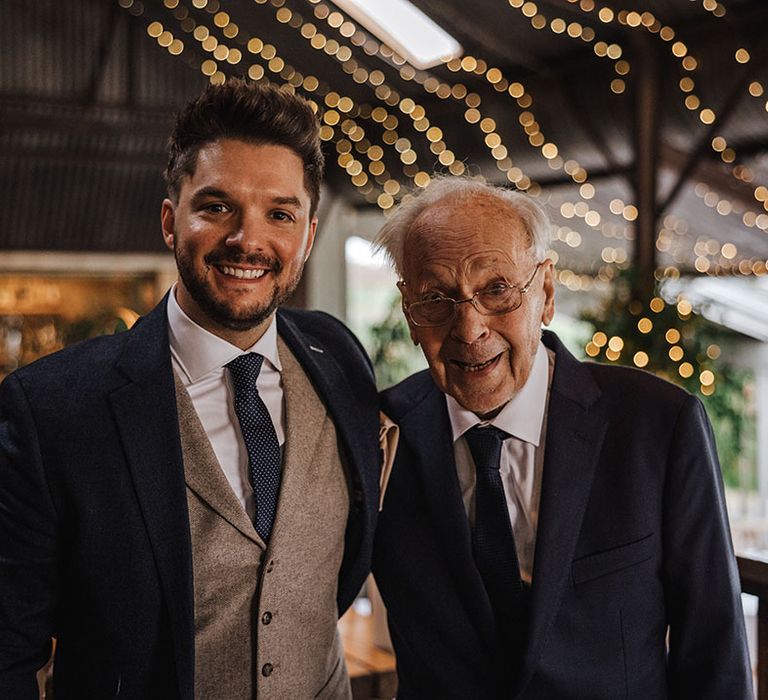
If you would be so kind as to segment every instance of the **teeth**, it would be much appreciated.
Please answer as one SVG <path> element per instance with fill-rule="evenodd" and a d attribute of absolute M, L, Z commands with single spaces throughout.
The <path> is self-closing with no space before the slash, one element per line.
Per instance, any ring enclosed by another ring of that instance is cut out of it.
<path fill-rule="evenodd" d="M 481 370 L 488 366 L 494 362 L 496 358 L 492 358 L 492 359 L 482 363 L 474 364 L 459 362 L 458 363 L 464 371 L 472 372 Z"/>
<path fill-rule="evenodd" d="M 224 274 L 238 278 L 245 279 L 256 279 L 261 277 L 266 273 L 266 269 L 249 269 L 235 268 L 228 266 L 221 266 L 219 268 Z"/>

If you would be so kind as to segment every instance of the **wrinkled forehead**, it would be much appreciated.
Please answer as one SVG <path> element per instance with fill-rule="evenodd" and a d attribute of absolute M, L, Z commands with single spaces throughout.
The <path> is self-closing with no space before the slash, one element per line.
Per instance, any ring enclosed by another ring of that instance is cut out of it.
<path fill-rule="evenodd" d="M 459 199 L 441 200 L 423 211 L 416 219 L 406 234 L 404 276 L 412 278 L 455 276 L 472 276 L 484 271 L 490 271 L 508 275 L 527 265 L 532 258 L 531 238 L 519 216 L 512 207 L 495 197 L 477 195 Z"/>

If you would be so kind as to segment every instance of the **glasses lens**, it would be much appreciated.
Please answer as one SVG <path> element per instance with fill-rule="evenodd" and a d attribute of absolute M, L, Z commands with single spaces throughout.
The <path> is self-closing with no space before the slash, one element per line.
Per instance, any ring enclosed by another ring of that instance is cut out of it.
<path fill-rule="evenodd" d="M 411 304 L 408 309 L 412 320 L 415 324 L 427 326 L 432 325 L 439 325 L 452 319 L 454 303 L 451 299 L 436 299 L 433 300 Z"/>
<path fill-rule="evenodd" d="M 494 315 L 507 313 L 516 309 L 521 305 L 522 300 L 521 293 L 518 287 L 514 286 L 505 286 L 497 288 L 491 288 L 483 291 L 477 294 L 477 302 L 484 312 Z"/>

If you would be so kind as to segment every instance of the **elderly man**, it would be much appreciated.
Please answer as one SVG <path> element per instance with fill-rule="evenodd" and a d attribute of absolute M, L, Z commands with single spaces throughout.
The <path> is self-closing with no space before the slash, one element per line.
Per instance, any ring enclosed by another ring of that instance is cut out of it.
<path fill-rule="evenodd" d="M 368 573 L 378 499 L 378 401 L 370 363 L 354 337 L 339 322 L 321 313 L 278 309 L 295 288 L 312 247 L 323 164 L 318 121 L 308 102 L 279 89 L 233 81 L 209 88 L 180 113 L 171 139 L 166 177 L 169 191 L 161 212 L 164 242 L 175 253 L 180 279 L 160 304 L 130 331 L 74 346 L 13 373 L 0 388 L 0 697 L 9 700 L 37 699 L 35 672 L 50 656 L 51 637 L 57 638 L 54 683 L 56 700 L 113 697 L 139 699 L 349 698 L 351 691 L 336 626 L 337 616 L 349 606 Z"/>
<path fill-rule="evenodd" d="M 578 362 L 551 332 L 540 331 L 554 315 L 553 262 L 546 257 L 549 224 L 543 211 L 528 196 L 466 180 L 443 178 L 391 216 L 378 238 L 403 279 L 399 285 L 412 339 L 421 346 L 430 367 L 383 393 L 383 409 L 400 427 L 400 443 L 379 522 L 374 552 L 374 572 L 387 606 L 397 661 L 400 699 L 555 699 L 680 698 L 745 700 L 751 696 L 751 679 L 737 577 L 713 435 L 700 402 L 680 389 L 641 371 Z"/>

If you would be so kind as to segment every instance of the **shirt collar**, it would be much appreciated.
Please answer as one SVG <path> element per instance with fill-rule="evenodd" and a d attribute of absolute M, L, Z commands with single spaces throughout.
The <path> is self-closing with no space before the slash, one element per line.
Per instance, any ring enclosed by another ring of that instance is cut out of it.
<path fill-rule="evenodd" d="M 211 372 L 219 370 L 237 356 L 251 352 L 260 353 L 275 370 L 282 371 L 277 348 L 277 330 L 274 313 L 265 332 L 254 345 L 244 351 L 236 346 L 206 330 L 189 318 L 179 305 L 175 297 L 176 285 L 173 285 L 168 297 L 167 311 L 171 352 L 190 382 L 195 382 Z"/>
<path fill-rule="evenodd" d="M 529 377 L 524 385 L 491 421 L 483 421 L 474 413 L 464 408 L 450 395 L 446 395 L 447 406 L 454 442 L 476 424 L 493 425 L 516 437 L 537 447 L 540 442 L 549 382 L 549 363 L 546 349 L 543 343 L 539 342 Z"/>

